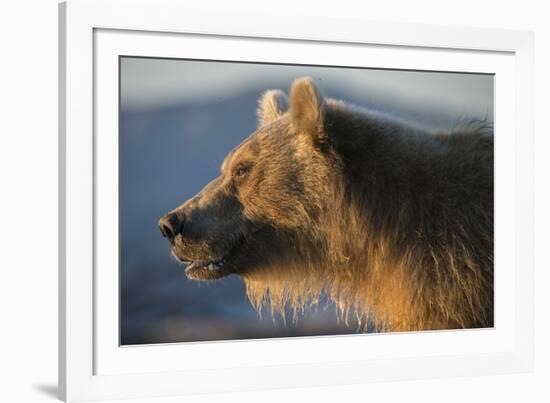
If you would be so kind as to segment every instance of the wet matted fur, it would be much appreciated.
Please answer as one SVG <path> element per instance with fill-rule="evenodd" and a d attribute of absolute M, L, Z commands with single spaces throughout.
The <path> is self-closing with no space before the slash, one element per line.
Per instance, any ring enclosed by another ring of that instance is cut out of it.
<path fill-rule="evenodd" d="M 310 78 L 301 78 L 292 83 L 289 99 L 281 90 L 269 90 L 260 98 L 258 108 L 258 129 L 228 155 L 222 165 L 221 174 L 198 194 L 161 219 L 161 231 L 171 241 L 173 255 L 188 264 L 186 272 L 191 279 L 206 280 L 237 274 L 245 280 L 249 300 L 259 310 L 264 304 L 283 314 L 288 306 L 295 313 L 318 301 L 324 293 L 338 306 L 344 318 L 354 314 L 363 323 L 369 318 L 379 331 L 393 331 L 493 327 L 493 128 L 480 121 L 450 133 L 435 133 L 415 127 L 390 116 L 356 108 L 343 102 L 322 97 Z"/>

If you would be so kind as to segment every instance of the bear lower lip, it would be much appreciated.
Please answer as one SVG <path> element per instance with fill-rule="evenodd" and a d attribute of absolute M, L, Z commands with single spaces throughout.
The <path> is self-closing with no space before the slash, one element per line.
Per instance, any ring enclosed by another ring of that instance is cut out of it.
<path fill-rule="evenodd" d="M 194 280 L 212 280 L 221 278 L 229 274 L 224 270 L 224 266 L 222 261 L 217 262 L 205 260 L 196 261 L 189 263 L 185 270 L 185 273 L 188 278 Z"/>
<path fill-rule="evenodd" d="M 221 261 L 220 261 L 198 260 L 200 261 L 195 261 L 189 262 L 188 267 L 187 265 L 186 271 L 191 270 L 204 269 L 212 271 L 220 270 L 223 266 L 223 262 Z"/>

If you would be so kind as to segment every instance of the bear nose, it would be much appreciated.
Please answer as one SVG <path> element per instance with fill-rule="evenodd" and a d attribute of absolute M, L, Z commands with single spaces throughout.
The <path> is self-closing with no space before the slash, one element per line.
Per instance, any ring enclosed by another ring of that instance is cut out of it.
<path fill-rule="evenodd" d="M 182 226 L 184 222 L 179 219 L 177 214 L 173 213 L 169 213 L 161 218 L 159 221 L 159 228 L 163 236 L 172 242 L 177 235 L 181 233 Z"/>

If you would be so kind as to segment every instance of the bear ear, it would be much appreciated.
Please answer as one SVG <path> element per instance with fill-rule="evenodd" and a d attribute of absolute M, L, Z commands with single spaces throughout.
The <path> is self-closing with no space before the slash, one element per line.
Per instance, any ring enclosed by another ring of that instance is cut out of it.
<path fill-rule="evenodd" d="M 304 77 L 294 80 L 290 89 L 290 111 L 292 123 L 296 131 L 310 134 L 316 142 L 323 142 L 324 138 L 323 121 L 323 113 L 324 105 L 323 100 L 318 90 L 310 77 Z"/>
<path fill-rule="evenodd" d="M 272 122 L 284 114 L 288 108 L 288 99 L 285 93 L 280 90 L 268 90 L 260 96 L 258 103 L 257 113 L 258 123 L 258 127 L 262 127 Z"/>

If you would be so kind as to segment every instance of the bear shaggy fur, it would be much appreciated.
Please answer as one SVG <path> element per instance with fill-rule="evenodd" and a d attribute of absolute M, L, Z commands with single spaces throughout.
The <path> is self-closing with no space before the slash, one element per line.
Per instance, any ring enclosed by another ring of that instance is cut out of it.
<path fill-rule="evenodd" d="M 407 124 L 387 115 L 365 110 L 322 96 L 308 77 L 292 82 L 289 97 L 280 90 L 268 90 L 259 100 L 257 130 L 226 156 L 219 175 L 198 194 L 162 218 L 159 223 L 162 233 L 171 243 L 173 256 L 187 264 L 186 273 L 189 278 L 207 281 L 235 273 L 244 279 L 250 301 L 259 310 L 264 303 L 284 315 L 285 307 L 297 312 L 318 301 L 323 294 L 335 303 L 345 319 L 354 314 L 363 324 L 368 321 L 379 331 L 397 331 L 493 327 L 493 128 L 479 123 L 451 133 L 433 133 Z"/>

